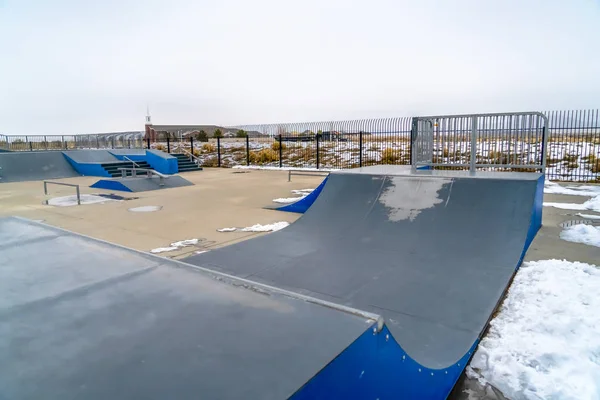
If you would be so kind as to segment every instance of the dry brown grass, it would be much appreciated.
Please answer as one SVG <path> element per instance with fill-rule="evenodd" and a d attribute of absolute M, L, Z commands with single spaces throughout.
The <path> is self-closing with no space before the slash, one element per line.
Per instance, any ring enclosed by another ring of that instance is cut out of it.
<path fill-rule="evenodd" d="M 155 149 L 161 151 L 165 151 L 166 149 L 166 147 L 165 146 L 161 144 L 157 144 L 155 147 Z"/>
<path fill-rule="evenodd" d="M 197 157 L 200 156 L 201 152 L 199 149 L 193 149 L 193 155 Z"/>
<path fill-rule="evenodd" d="M 578 155 L 576 154 L 565 154 L 563 158 L 563 161 L 566 161 L 570 163 L 575 162 L 578 160 Z"/>
<path fill-rule="evenodd" d="M 216 147 L 214 144 L 210 143 L 204 143 L 202 146 L 202 152 L 207 153 L 211 153 L 216 151 Z"/>
<path fill-rule="evenodd" d="M 287 147 L 285 143 L 281 143 L 278 141 L 276 141 L 272 143 L 271 148 L 274 151 L 279 151 L 281 145 L 282 150 L 285 150 Z"/>
<path fill-rule="evenodd" d="M 216 156 L 210 156 L 212 157 L 208 157 L 203 160 L 202 165 L 204 167 L 217 167 L 218 165 L 218 160 Z"/>
<path fill-rule="evenodd" d="M 276 151 L 272 149 L 267 148 L 259 151 L 250 152 L 250 162 L 255 163 L 260 165 L 266 163 L 277 161 L 279 159 L 279 155 Z"/>
<path fill-rule="evenodd" d="M 579 164 L 578 163 L 574 161 L 575 162 L 569 162 L 566 167 L 570 170 L 575 169 L 579 167 Z"/>
<path fill-rule="evenodd" d="M 395 164 L 400 160 L 402 153 L 403 152 L 399 149 L 385 148 L 381 153 L 382 158 L 381 161 L 382 164 Z"/>
<path fill-rule="evenodd" d="M 589 168 L 592 173 L 600 173 L 600 159 L 596 158 L 594 158 L 594 162 L 589 164 Z M 600 178 L 598 178 L 599 179 L 600 181 Z"/>

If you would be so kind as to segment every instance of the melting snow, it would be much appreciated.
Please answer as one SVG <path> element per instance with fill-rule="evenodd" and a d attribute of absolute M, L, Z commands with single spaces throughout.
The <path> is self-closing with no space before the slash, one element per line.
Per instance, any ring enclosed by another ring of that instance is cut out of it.
<path fill-rule="evenodd" d="M 229 227 L 231 228 L 225 228 L 217 229 L 218 232 L 232 232 L 237 230 L 237 228 L 233 227 Z"/>
<path fill-rule="evenodd" d="M 184 240 L 171 243 L 169 247 L 157 248 L 150 250 L 151 253 L 159 253 L 173 251 L 179 249 L 179 248 L 197 244 L 199 240 L 197 239 L 187 239 L 189 240 Z"/>
<path fill-rule="evenodd" d="M 597 311 L 600 307 L 600 269 L 596 266 L 582 263 L 557 260 L 526 262 L 518 272 L 496 317 L 491 321 L 489 333 L 482 340 L 470 366 L 479 374 L 481 380 L 499 388 L 508 399 L 600 399 L 600 315 Z"/>
<path fill-rule="evenodd" d="M 547 202 L 542 203 L 545 206 L 551 206 L 556 208 L 574 210 L 589 210 L 593 211 L 600 212 L 600 195 L 592 198 L 582 204 L 572 203 Z"/>
<path fill-rule="evenodd" d="M 583 224 L 576 224 L 565 229 L 560 233 L 560 238 L 567 241 L 578 243 L 582 243 L 588 245 L 600 247 L 600 228 L 589 225 Z"/>
<path fill-rule="evenodd" d="M 158 211 L 162 209 L 162 206 L 141 206 L 139 207 L 129 208 L 128 211 L 135 212 L 151 212 Z"/>
<path fill-rule="evenodd" d="M 259 224 L 256 224 L 252 226 L 240 229 L 242 230 L 240 231 L 249 232 L 262 232 L 277 231 L 282 229 L 288 226 L 289 224 L 288 222 L 282 221 L 281 222 L 277 222 L 272 224 L 263 225 Z"/>
<path fill-rule="evenodd" d="M 272 201 L 276 203 L 282 203 L 284 204 L 293 203 L 304 198 L 306 196 L 301 196 L 303 197 L 282 198 L 273 199 Z"/>
<path fill-rule="evenodd" d="M 48 205 L 62 207 L 73 206 L 77 205 L 77 195 L 72 195 L 70 196 L 59 197 L 53 198 L 48 200 Z M 105 197 L 95 195 L 85 194 L 80 194 L 80 200 L 82 205 L 101 203 L 116 201 L 116 200 Z"/>
<path fill-rule="evenodd" d="M 549 181 L 545 181 L 544 188 L 544 193 L 549 194 L 559 194 L 594 197 L 595 196 L 600 195 L 600 186 L 572 186 L 564 187 L 556 183 Z"/>
<path fill-rule="evenodd" d="M 582 218 L 593 219 L 600 219 L 600 215 L 587 214 L 579 213 L 575 215 L 582 217 Z"/>

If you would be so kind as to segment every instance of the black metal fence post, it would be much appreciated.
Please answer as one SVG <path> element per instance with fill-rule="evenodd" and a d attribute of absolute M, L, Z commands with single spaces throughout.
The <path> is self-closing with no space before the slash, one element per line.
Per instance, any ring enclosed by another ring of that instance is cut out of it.
<path fill-rule="evenodd" d="M 111 146 L 113 150 L 115 148 L 114 141 L 114 136 L 112 136 L 111 139 Z"/>
<path fill-rule="evenodd" d="M 283 151 L 282 153 L 283 148 L 282 145 L 282 134 L 279 134 L 278 140 L 279 142 L 279 167 L 282 168 L 283 164 L 282 155 Z"/>
<path fill-rule="evenodd" d="M 167 140 L 167 153 L 171 154 L 170 153 L 170 139 L 167 135 L 166 142 Z"/>
<path fill-rule="evenodd" d="M 250 158 L 249 141 L 249 137 L 246 133 L 246 163 L 248 167 L 250 164 Z"/>
<path fill-rule="evenodd" d="M 62 137 L 61 135 L 62 144 L 62 148 L 65 149 L 66 149 L 65 143 L 66 145 L 64 138 L 64 134 Z"/>
<path fill-rule="evenodd" d="M 221 150 L 220 141 L 220 137 L 217 137 L 217 149 L 218 163 L 218 167 L 221 167 Z"/>
<path fill-rule="evenodd" d="M 319 154 L 320 154 L 319 147 L 320 139 L 319 141 L 320 136 L 318 133 L 316 136 L 316 169 L 319 169 L 319 165 L 320 161 Z"/>
<path fill-rule="evenodd" d="M 45 149 L 48 150 L 48 145 L 47 138 L 48 137 L 44 136 Z"/>
<path fill-rule="evenodd" d="M 147 141 L 147 149 L 150 149 L 151 148 L 150 143 L 150 139 L 148 136 Z"/>
<path fill-rule="evenodd" d="M 363 160 L 362 161 L 363 155 L 363 134 L 362 129 L 359 133 L 359 167 L 362 168 Z"/>
<path fill-rule="evenodd" d="M 190 135 L 190 152 L 191 156 L 190 157 L 190 161 L 194 162 L 193 158 L 194 154 L 194 140 L 193 136 Z"/>
<path fill-rule="evenodd" d="M 30 151 L 34 151 L 33 150 L 32 142 L 29 142 Z"/>

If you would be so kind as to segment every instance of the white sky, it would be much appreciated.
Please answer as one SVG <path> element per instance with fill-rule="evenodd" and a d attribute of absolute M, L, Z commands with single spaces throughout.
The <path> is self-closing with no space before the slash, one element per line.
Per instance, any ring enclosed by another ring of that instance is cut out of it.
<path fill-rule="evenodd" d="M 0 0 L 0 134 L 60 134 L 142 130 L 147 103 L 155 124 L 241 124 L 407 116 L 422 114 L 519 111 L 600 107 L 600 0 L 359 0 L 306 0 L 293 2 L 278 0 L 104 0 Z"/>

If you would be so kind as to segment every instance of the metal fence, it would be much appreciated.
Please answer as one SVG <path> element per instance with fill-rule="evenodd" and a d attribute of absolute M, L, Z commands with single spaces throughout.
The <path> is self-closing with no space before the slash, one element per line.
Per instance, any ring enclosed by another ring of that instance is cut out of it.
<path fill-rule="evenodd" d="M 93 134 L 69 135 L 0 135 L 0 150 L 13 151 L 35 151 L 58 150 L 89 149 L 109 149 L 140 148 L 144 147 L 143 132 L 121 132 L 119 133 Z"/>
<path fill-rule="evenodd" d="M 345 169 L 378 164 L 411 165 L 413 120 L 427 120 L 423 117 L 395 118 L 282 124 L 245 125 L 226 128 L 234 133 L 242 129 L 249 137 L 209 139 L 205 143 L 190 137 L 175 141 L 151 142 L 143 137 L 143 132 L 129 132 L 109 134 L 57 136 L 0 136 L 0 150 L 24 151 L 99 148 L 153 148 L 171 152 L 193 152 L 199 164 L 209 167 L 257 166 L 279 168 Z M 547 125 L 538 114 L 528 114 L 510 118 L 508 113 L 477 119 L 476 146 L 471 148 L 473 127 L 465 116 L 446 116 L 432 123 L 427 161 L 435 168 L 470 169 L 475 161 L 475 169 L 516 170 L 530 170 L 544 164 L 548 179 L 565 181 L 600 182 L 600 130 L 599 110 L 551 111 L 543 113 L 547 120 Z M 542 153 L 544 138 L 547 142 L 545 158 Z"/>

